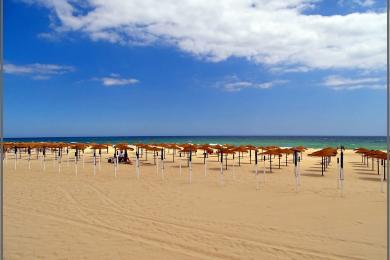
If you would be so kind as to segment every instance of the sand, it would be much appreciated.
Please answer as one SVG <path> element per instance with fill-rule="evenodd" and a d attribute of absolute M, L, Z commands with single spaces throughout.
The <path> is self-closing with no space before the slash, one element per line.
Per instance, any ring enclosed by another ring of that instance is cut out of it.
<path fill-rule="evenodd" d="M 113 165 L 106 162 L 107 154 L 103 154 L 104 160 L 94 176 L 91 152 L 85 154 L 85 163 L 79 160 L 77 177 L 73 157 L 67 165 L 66 155 L 62 160 L 61 173 L 56 160 L 49 154 L 43 172 L 40 161 L 33 156 L 30 171 L 25 155 L 19 160 L 15 171 L 13 155 L 9 153 L 4 174 L 4 237 L 5 259 L 386 259 L 386 186 L 381 193 L 381 176 L 374 170 L 361 164 L 361 157 L 350 151 L 345 152 L 345 186 L 343 197 L 337 188 L 337 165 L 335 157 L 323 177 L 321 174 L 320 159 L 309 157 L 304 154 L 301 166 L 301 189 L 296 193 L 291 156 L 287 168 L 283 157 L 282 167 L 278 170 L 278 159 L 274 160 L 272 173 L 267 171 L 264 182 L 262 172 L 262 161 L 259 166 L 261 184 L 257 190 L 253 161 L 250 165 L 247 157 L 239 168 L 236 164 L 234 176 L 230 159 L 229 168 L 224 174 L 224 182 L 221 186 L 218 160 L 213 156 L 208 159 L 208 175 L 204 176 L 204 167 L 200 156 L 194 159 L 192 181 L 189 185 L 189 171 L 184 160 L 180 177 L 178 160 L 173 164 L 171 154 L 167 154 L 164 175 L 156 174 L 156 167 L 150 154 L 148 162 L 142 161 L 140 178 L 137 177 L 134 165 L 120 165 L 115 178 Z"/>

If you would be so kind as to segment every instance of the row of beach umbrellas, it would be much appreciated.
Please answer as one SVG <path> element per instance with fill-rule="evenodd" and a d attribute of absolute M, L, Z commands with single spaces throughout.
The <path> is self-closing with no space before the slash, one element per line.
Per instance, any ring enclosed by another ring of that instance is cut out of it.
<path fill-rule="evenodd" d="M 171 160 L 175 163 L 175 155 L 180 157 L 179 166 L 181 175 L 182 167 L 182 160 L 186 161 L 189 169 L 189 181 L 191 184 L 192 176 L 192 161 L 194 156 L 202 158 L 204 166 L 204 172 L 207 176 L 207 163 L 211 156 L 215 157 L 220 166 L 221 180 L 223 180 L 224 169 L 228 170 L 228 160 L 232 161 L 233 171 L 235 166 L 240 166 L 245 154 L 249 159 L 250 165 L 254 161 L 256 172 L 256 178 L 258 175 L 258 167 L 259 161 L 263 161 L 263 173 L 265 174 L 267 160 L 269 165 L 269 172 L 272 172 L 274 160 L 277 160 L 279 169 L 283 165 L 287 166 L 289 161 L 288 158 L 291 154 L 295 166 L 294 171 L 297 182 L 297 188 L 300 184 L 299 162 L 303 159 L 303 153 L 307 149 L 302 146 L 284 148 L 276 146 L 233 145 L 229 144 L 195 144 L 157 143 L 149 144 L 137 143 L 132 145 L 125 143 L 111 144 L 47 142 L 23 142 L 12 143 L 2 143 L 5 160 L 7 159 L 7 152 L 14 153 L 15 163 L 15 168 L 18 157 L 21 158 L 23 152 L 28 154 L 29 166 L 33 151 L 35 151 L 37 159 L 40 157 L 44 168 L 47 153 L 50 152 L 59 163 L 59 171 L 62 157 L 66 155 L 69 164 L 69 155 L 74 152 L 74 158 L 77 175 L 77 167 L 78 161 L 82 159 L 84 166 L 84 155 L 86 148 L 93 152 L 94 174 L 96 174 L 96 165 L 101 163 L 102 153 L 108 154 L 111 146 L 114 150 L 114 154 L 110 161 L 114 163 L 115 171 L 115 177 L 120 162 L 130 163 L 128 151 L 135 151 L 137 175 L 139 178 L 140 172 L 140 163 L 141 159 L 148 161 L 148 151 L 153 157 L 153 162 L 156 166 L 157 173 L 161 172 L 162 177 L 164 170 L 164 164 L 167 154 L 171 154 Z M 311 153 L 308 156 L 321 158 L 321 175 L 323 176 L 332 161 L 332 158 L 338 156 L 338 149 L 341 153 L 337 160 L 339 171 L 338 179 L 341 186 L 344 179 L 343 164 L 343 147 L 337 148 L 327 147 Z M 372 170 L 374 170 L 374 164 L 376 161 L 378 176 L 380 173 L 380 167 L 383 167 L 383 180 L 386 180 L 386 167 L 387 153 L 379 150 L 370 150 L 362 147 L 354 150 L 362 156 L 362 164 L 368 167 L 370 158 Z"/>

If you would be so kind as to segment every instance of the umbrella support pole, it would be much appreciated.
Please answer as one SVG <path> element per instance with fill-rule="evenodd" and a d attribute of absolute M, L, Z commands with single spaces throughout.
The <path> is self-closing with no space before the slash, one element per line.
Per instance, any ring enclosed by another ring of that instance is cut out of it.
<path fill-rule="evenodd" d="M 204 175 L 206 178 L 207 174 L 207 163 L 205 159 L 204 166 Z"/>
<path fill-rule="evenodd" d="M 380 175 L 379 166 L 379 159 L 377 159 L 377 171 L 378 175 Z"/>
<path fill-rule="evenodd" d="M 58 173 L 61 173 L 61 157 L 59 157 L 58 164 Z"/>
<path fill-rule="evenodd" d="M 96 176 L 96 156 L 94 156 L 94 176 Z"/>
<path fill-rule="evenodd" d="M 294 168 L 295 183 L 295 191 L 297 192 L 299 191 L 298 180 L 298 170 L 296 165 Z"/>
<path fill-rule="evenodd" d="M 338 169 L 337 184 L 337 189 L 340 189 L 341 173 L 341 166 L 338 161 Z M 336 159 L 339 160 L 339 158 Z"/>
<path fill-rule="evenodd" d="M 78 166 L 77 161 L 76 159 L 75 168 L 75 176 L 78 176 Z"/>
<path fill-rule="evenodd" d="M 116 166 L 118 169 L 119 171 L 119 152 L 118 150 L 116 157 Z"/>
<path fill-rule="evenodd" d="M 286 152 L 286 167 L 288 164 L 288 156 Z"/>
<path fill-rule="evenodd" d="M 116 158 L 114 165 L 114 176 L 116 179 L 117 175 L 117 171 L 118 159 Z"/>
<path fill-rule="evenodd" d="M 340 168 L 339 175 L 339 181 L 340 195 L 343 196 L 344 184 L 343 185 L 344 177 L 344 172 L 343 168 Z"/>
<path fill-rule="evenodd" d="M 220 184 L 221 186 L 224 185 L 223 169 L 223 164 L 224 163 L 220 162 Z"/>
<path fill-rule="evenodd" d="M 192 182 L 192 163 L 190 160 L 189 165 L 189 184 L 193 183 Z"/>
<path fill-rule="evenodd" d="M 258 190 L 260 187 L 260 183 L 258 173 L 258 164 L 256 164 L 255 168 L 256 182 L 256 189 Z"/>
<path fill-rule="evenodd" d="M 101 170 L 101 153 L 99 156 L 99 170 Z"/>
<path fill-rule="evenodd" d="M 228 164 L 227 166 L 228 157 L 227 159 L 228 155 L 226 153 L 225 157 L 225 161 L 226 171 L 228 168 Z"/>
<path fill-rule="evenodd" d="M 381 178 L 381 191 L 383 194 L 384 190 L 384 185 L 386 178 L 386 160 L 383 160 L 383 178 Z"/>
<path fill-rule="evenodd" d="M 138 157 L 136 160 L 136 167 L 137 179 L 141 178 L 140 177 L 140 161 Z"/>
<path fill-rule="evenodd" d="M 383 178 L 380 178 L 384 181 L 386 181 L 386 160 L 383 160 Z"/>
<path fill-rule="evenodd" d="M 182 176 L 182 162 L 180 158 L 179 163 L 179 176 Z"/>
<path fill-rule="evenodd" d="M 28 158 L 28 167 L 30 171 L 31 169 L 31 165 L 30 158 L 31 160 L 31 156 L 29 153 Z"/>
<path fill-rule="evenodd" d="M 232 169 L 233 179 L 235 180 L 236 179 L 235 172 L 235 160 L 233 156 L 233 162 Z"/>
<path fill-rule="evenodd" d="M 263 181 L 265 184 L 266 172 L 265 159 L 263 162 Z"/>
<path fill-rule="evenodd" d="M 159 172 L 159 166 L 158 159 L 155 164 L 156 166 L 156 176 L 158 176 Z"/>
<path fill-rule="evenodd" d="M 298 183 L 299 189 L 301 186 L 301 171 L 300 164 L 300 160 L 298 160 Z"/>
<path fill-rule="evenodd" d="M 165 161 L 161 160 L 161 175 L 163 181 L 164 179 L 164 162 Z"/>

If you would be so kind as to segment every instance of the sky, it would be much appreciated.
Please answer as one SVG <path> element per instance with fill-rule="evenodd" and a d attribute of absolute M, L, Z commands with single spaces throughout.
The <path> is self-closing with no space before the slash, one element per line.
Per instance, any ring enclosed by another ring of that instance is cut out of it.
<path fill-rule="evenodd" d="M 183 135 L 386 135 L 386 1 L 372 0 L 285 0 L 281 1 L 257 0 L 165 0 L 125 0 L 12 0 L 4 2 L 4 134 L 8 137 Z"/>

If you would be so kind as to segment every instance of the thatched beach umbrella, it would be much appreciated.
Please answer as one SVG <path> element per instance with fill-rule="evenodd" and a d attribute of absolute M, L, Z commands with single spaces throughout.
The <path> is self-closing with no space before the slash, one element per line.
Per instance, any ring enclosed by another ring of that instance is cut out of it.
<path fill-rule="evenodd" d="M 379 153 L 375 156 L 380 160 L 381 160 L 381 164 L 383 167 L 383 178 L 381 178 L 381 190 L 383 193 L 383 183 L 386 179 L 386 163 L 388 156 L 389 155 L 385 152 L 381 152 L 383 153 Z"/>
<path fill-rule="evenodd" d="M 211 149 L 210 145 L 200 145 L 198 146 L 197 147 L 197 148 L 203 150 L 203 157 L 204 171 L 204 175 L 207 176 L 207 161 L 208 155 L 213 153 L 214 152 L 212 148 Z"/>
<path fill-rule="evenodd" d="M 13 143 L 9 142 L 4 142 L 6 143 L 2 143 L 2 152 L 4 160 L 5 160 L 5 165 L 7 162 L 7 154 L 10 149 L 12 149 L 13 145 Z"/>
<path fill-rule="evenodd" d="M 167 149 L 171 149 L 172 151 L 172 162 L 175 162 L 175 158 L 176 150 L 180 150 L 182 148 L 176 144 L 171 144 L 166 146 Z"/>
<path fill-rule="evenodd" d="M 251 165 L 252 151 L 257 151 L 258 148 L 256 146 L 250 145 L 246 145 L 247 150 L 249 150 L 250 163 Z"/>
<path fill-rule="evenodd" d="M 226 148 L 222 148 L 218 150 L 218 154 L 219 152 L 221 159 L 222 164 L 223 162 L 223 155 L 225 155 L 225 168 L 227 171 L 228 167 L 228 163 L 227 165 L 228 157 L 229 154 L 234 155 L 235 153 L 236 152 L 232 149 Z"/>
<path fill-rule="evenodd" d="M 235 150 L 233 151 L 238 152 L 238 163 L 240 167 L 241 164 L 241 158 L 243 153 L 247 153 L 248 152 L 248 148 L 245 146 L 241 146 L 237 147 L 231 150 Z"/>
<path fill-rule="evenodd" d="M 297 151 L 300 155 L 300 160 L 303 160 L 303 151 L 304 153 L 307 149 L 306 147 L 302 146 L 298 146 L 290 148 L 290 150 L 295 151 Z"/>
<path fill-rule="evenodd" d="M 75 171 L 76 177 L 78 174 L 78 161 L 80 157 L 80 151 L 82 151 L 83 153 L 83 163 L 84 165 L 84 151 L 88 146 L 87 144 L 77 143 L 78 144 L 73 144 L 69 146 L 69 148 L 75 150 Z"/>
<path fill-rule="evenodd" d="M 128 151 L 132 151 L 135 150 L 126 143 L 119 143 L 114 145 L 114 151 L 115 165 L 114 163 L 115 170 L 114 168 L 115 174 L 115 176 L 116 178 L 117 168 L 119 169 L 119 162 L 120 164 L 119 157 L 119 151 L 124 152 L 123 159 L 122 157 L 123 163 L 130 163 L 130 160 L 128 155 Z"/>
<path fill-rule="evenodd" d="M 103 150 L 108 150 L 109 146 L 110 145 L 104 144 L 92 144 L 90 147 L 90 149 L 94 150 L 94 155 L 93 153 L 94 159 L 94 163 L 96 166 L 96 160 L 97 154 L 96 156 L 96 151 L 98 151 L 99 155 L 99 170 L 101 167 L 102 151 Z"/>
<path fill-rule="evenodd" d="M 363 152 L 364 156 L 367 158 L 367 162 L 370 157 L 372 160 L 372 170 L 374 170 L 374 159 L 377 159 L 377 160 L 378 166 L 378 176 L 379 174 L 379 159 L 378 159 L 377 158 L 378 154 L 379 156 L 384 152 L 377 150 L 370 150 Z"/>
<path fill-rule="evenodd" d="M 26 147 L 28 155 L 28 167 L 30 171 L 31 169 L 31 158 L 32 148 L 33 150 L 36 146 L 36 144 L 31 142 L 32 143 L 26 143 Z"/>
<path fill-rule="evenodd" d="M 362 158 L 362 163 L 365 164 L 365 153 L 369 151 L 368 149 L 361 147 L 354 149 L 355 153 L 361 154 Z"/>
<path fill-rule="evenodd" d="M 55 160 L 57 160 L 58 164 L 58 172 L 61 172 L 62 158 L 62 152 L 64 148 L 68 146 L 68 144 L 64 143 L 60 142 L 62 143 L 53 143 L 49 146 L 54 150 L 55 154 Z M 53 162 L 54 164 L 54 161 Z"/>
<path fill-rule="evenodd" d="M 197 145 L 197 149 L 202 150 L 203 150 L 203 154 L 204 164 L 206 163 L 206 158 L 208 158 L 208 154 L 214 153 L 213 152 L 213 151 L 212 147 L 208 144 L 205 144 L 201 145 Z"/>
<path fill-rule="evenodd" d="M 195 145 L 184 145 L 184 148 L 180 151 L 189 155 L 188 157 L 187 155 L 188 160 L 189 174 L 189 182 L 191 185 L 192 181 L 192 153 L 197 151 L 197 149 Z"/>
<path fill-rule="evenodd" d="M 326 169 L 330 162 L 330 158 L 337 155 L 337 149 L 329 147 L 309 154 L 309 156 L 317 157 L 321 157 L 321 167 L 322 165 L 321 175 L 323 176 Z"/>
<path fill-rule="evenodd" d="M 270 172 L 272 172 L 272 156 L 281 156 L 281 152 L 277 149 L 269 149 L 265 151 L 260 154 L 267 155 L 268 155 L 269 159 L 270 167 Z"/>
<path fill-rule="evenodd" d="M 217 154 L 217 161 L 220 162 L 220 155 L 219 151 L 222 149 L 225 149 L 225 147 L 221 145 L 217 145 L 219 144 L 210 146 L 212 149 L 218 151 L 216 152 Z"/>
<path fill-rule="evenodd" d="M 288 155 L 290 154 L 294 154 L 294 151 L 293 150 L 288 148 L 286 148 L 278 150 L 282 153 L 280 154 L 285 154 L 285 166 L 288 166 Z"/>

